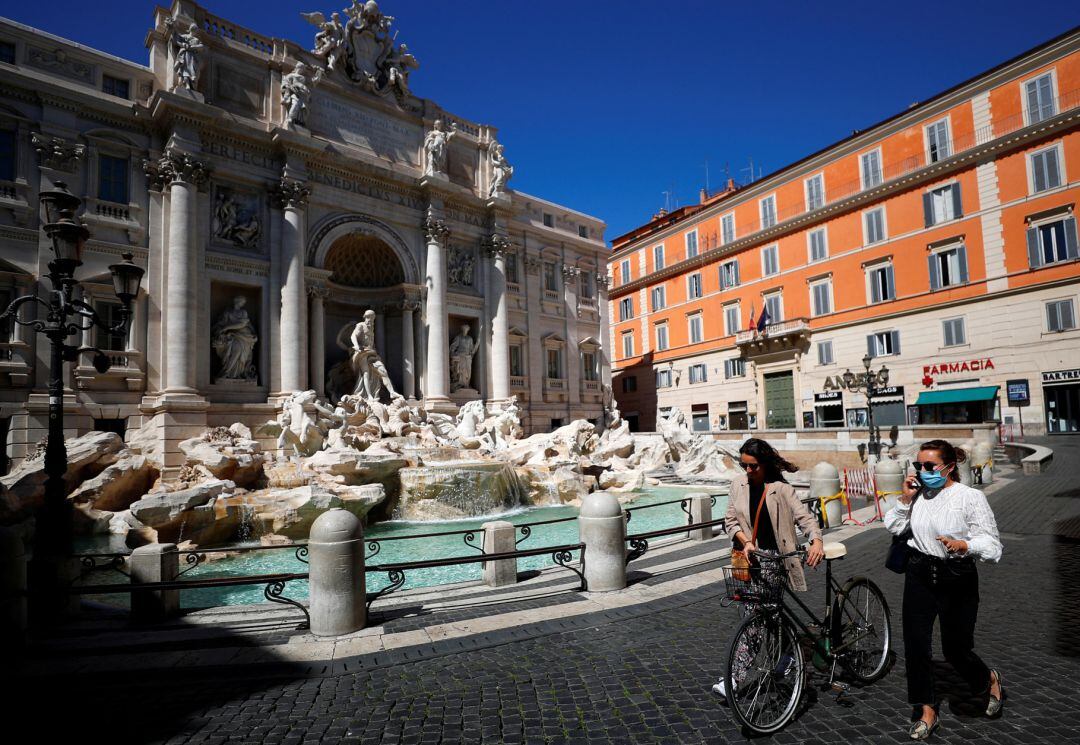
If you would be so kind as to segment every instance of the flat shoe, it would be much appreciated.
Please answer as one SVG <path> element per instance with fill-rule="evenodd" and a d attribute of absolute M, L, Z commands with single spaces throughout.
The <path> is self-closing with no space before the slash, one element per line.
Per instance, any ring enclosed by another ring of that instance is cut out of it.
<path fill-rule="evenodd" d="M 926 722 L 920 719 L 913 724 L 909 730 L 909 735 L 912 740 L 927 740 L 940 725 L 940 719 L 938 716 L 931 725 L 927 725 Z"/>
<path fill-rule="evenodd" d="M 992 718 L 1000 717 L 1002 714 L 1004 703 L 1007 696 L 1000 673 L 995 669 L 991 669 L 999 686 L 1001 694 L 999 699 L 990 694 L 988 696 L 988 703 L 986 711 L 986 716 Z"/>

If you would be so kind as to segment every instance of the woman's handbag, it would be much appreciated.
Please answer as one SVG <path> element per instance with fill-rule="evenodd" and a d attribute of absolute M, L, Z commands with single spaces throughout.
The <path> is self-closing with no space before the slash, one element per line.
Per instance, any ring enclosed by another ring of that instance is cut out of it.
<path fill-rule="evenodd" d="M 885 567 L 893 572 L 904 574 L 908 566 L 911 550 L 907 543 L 913 534 L 910 521 L 915 502 L 919 498 L 917 493 L 912 502 L 908 528 L 898 535 L 894 535 L 885 562 Z"/>
<path fill-rule="evenodd" d="M 733 551 L 731 556 L 733 569 L 732 576 L 737 580 L 743 582 L 748 582 L 752 579 L 750 571 L 751 563 L 741 551 Z M 763 493 L 756 513 L 752 532 L 751 543 L 756 543 L 756 538 L 762 509 L 765 503 L 765 494 Z"/>

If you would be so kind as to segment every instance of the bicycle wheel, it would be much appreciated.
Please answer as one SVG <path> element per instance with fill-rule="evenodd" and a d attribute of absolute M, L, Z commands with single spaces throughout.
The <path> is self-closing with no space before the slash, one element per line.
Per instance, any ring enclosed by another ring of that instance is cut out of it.
<path fill-rule="evenodd" d="M 882 592 L 872 581 L 863 577 L 856 577 L 848 580 L 835 600 L 832 612 L 834 649 L 841 664 L 856 681 L 870 684 L 884 676 L 889 667 L 891 646 L 891 625 L 889 608 Z"/>
<path fill-rule="evenodd" d="M 756 734 L 771 734 L 783 728 L 793 716 L 799 703 L 804 683 L 804 661 L 792 627 L 777 613 L 758 612 L 745 619 L 738 628 L 731 642 L 725 681 L 728 700 L 736 718 L 742 726 Z"/>

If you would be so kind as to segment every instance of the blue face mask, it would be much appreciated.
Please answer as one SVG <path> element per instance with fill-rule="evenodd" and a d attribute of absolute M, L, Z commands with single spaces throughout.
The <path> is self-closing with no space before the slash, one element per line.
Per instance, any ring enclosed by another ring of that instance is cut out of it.
<path fill-rule="evenodd" d="M 935 471 L 919 471 L 919 477 L 921 481 L 927 488 L 934 489 L 939 489 L 946 484 L 946 477 Z"/>

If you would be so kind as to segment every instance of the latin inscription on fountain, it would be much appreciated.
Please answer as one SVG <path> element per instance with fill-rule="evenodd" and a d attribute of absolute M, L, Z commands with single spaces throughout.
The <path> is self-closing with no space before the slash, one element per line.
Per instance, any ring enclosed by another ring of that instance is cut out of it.
<path fill-rule="evenodd" d="M 414 165 L 418 165 L 418 151 L 424 134 L 421 127 L 404 122 L 366 110 L 329 96 L 317 95 L 312 100 L 311 126 L 327 136 L 371 151 L 380 157 L 397 162 L 404 162 Z"/>

